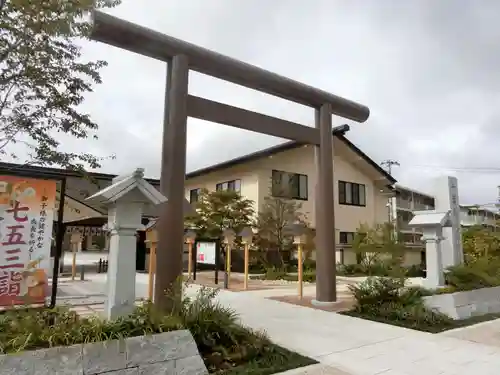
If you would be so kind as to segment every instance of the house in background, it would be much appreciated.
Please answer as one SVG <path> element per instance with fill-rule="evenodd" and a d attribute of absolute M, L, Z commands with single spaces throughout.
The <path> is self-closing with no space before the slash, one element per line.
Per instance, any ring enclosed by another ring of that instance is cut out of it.
<path fill-rule="evenodd" d="M 422 246 L 421 237 L 423 232 L 417 228 L 409 228 L 408 225 L 413 216 L 413 211 L 426 210 L 435 210 L 435 199 L 432 195 L 425 193 L 396 184 L 395 187 L 397 196 L 392 198 L 393 217 L 395 216 L 398 230 L 402 233 L 405 244 L 409 245 Z M 484 206 L 476 205 L 460 205 L 460 218 L 462 227 L 467 227 L 479 225 L 491 228 L 496 230 L 499 226 L 500 216 L 499 210 L 494 210 Z"/>
<path fill-rule="evenodd" d="M 461 224 L 463 227 L 478 226 L 483 226 L 489 228 L 493 230 L 499 230 L 500 224 L 500 213 L 495 208 L 495 210 L 489 207 L 478 205 L 460 205 L 461 210 L 460 214 L 461 220 Z"/>
<path fill-rule="evenodd" d="M 315 228 L 315 188 L 317 177 L 314 146 L 301 144 L 296 142 L 287 142 L 282 144 L 186 174 L 186 198 L 192 202 L 196 201 L 201 189 L 216 190 L 235 190 L 254 202 L 256 212 L 263 205 L 265 197 L 272 196 L 283 197 L 283 190 L 288 192 L 286 197 L 302 203 L 302 209 L 312 227 Z M 335 227 L 337 244 L 347 245 L 353 240 L 354 234 L 361 224 L 366 223 L 370 225 L 387 222 L 389 218 L 388 199 L 394 194 L 392 186 L 397 181 L 346 138 L 344 133 L 334 132 L 332 137 L 334 154 Z M 337 263 L 356 263 L 356 254 L 347 247 L 343 249 L 341 245 L 337 250 Z M 283 189 L 282 186 L 292 186 L 288 189 Z"/>
<path fill-rule="evenodd" d="M 423 233 L 419 228 L 411 228 L 407 225 L 413 217 L 413 211 L 429 210 L 433 210 L 435 206 L 434 197 L 428 194 L 396 184 L 395 186 L 396 192 L 396 197 L 392 198 L 393 217 L 395 218 L 398 231 L 401 233 L 404 243 L 408 245 L 421 245 L 420 239 Z"/>

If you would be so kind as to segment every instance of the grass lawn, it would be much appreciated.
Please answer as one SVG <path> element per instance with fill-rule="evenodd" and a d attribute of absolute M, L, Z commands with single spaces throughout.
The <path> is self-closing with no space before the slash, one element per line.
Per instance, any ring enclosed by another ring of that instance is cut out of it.
<path fill-rule="evenodd" d="M 349 311 L 340 312 L 340 314 L 387 324 L 420 331 L 432 333 L 439 333 L 458 328 L 470 326 L 479 323 L 494 320 L 500 318 L 500 313 L 477 316 L 462 320 L 453 320 L 445 324 L 434 325 L 422 324 L 424 323 L 417 324 L 413 322 L 409 322 L 404 320 L 391 320 L 379 317 L 359 313 L 353 310 Z"/>

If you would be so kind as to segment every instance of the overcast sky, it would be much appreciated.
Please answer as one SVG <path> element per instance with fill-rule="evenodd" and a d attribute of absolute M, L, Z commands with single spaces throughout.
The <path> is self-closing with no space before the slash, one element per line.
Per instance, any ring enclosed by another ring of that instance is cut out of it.
<path fill-rule="evenodd" d="M 500 178 L 500 93 L 500 54 L 498 50 L 500 1 L 486 0 L 374 0 L 368 1 L 300 0 L 124 0 L 122 5 L 110 12 L 115 15 L 362 103 L 370 107 L 371 115 L 367 123 L 346 122 L 352 126 L 348 138 L 377 162 L 387 159 L 397 160 L 401 165 L 393 173 L 401 184 L 432 193 L 432 177 L 446 173 L 458 176 L 461 203 L 488 203 L 496 201 Z M 159 177 L 160 149 L 166 67 L 163 63 L 98 43 L 86 43 L 83 50 L 87 59 L 102 58 L 110 64 L 102 73 L 104 81 L 86 101 L 85 108 L 100 125 L 99 141 L 89 141 L 72 147 L 102 155 L 116 154 L 116 160 L 103 163 L 103 172 L 120 173 L 135 167 L 144 167 L 148 176 Z M 188 170 L 192 170 L 273 145 L 283 140 L 191 119 L 188 123 Z M 190 93 L 310 125 L 313 117 L 311 109 L 191 72 Z M 457 168 L 498 168 L 497 172 L 451 171 Z M 334 125 L 347 123 L 340 118 L 334 118 Z"/>

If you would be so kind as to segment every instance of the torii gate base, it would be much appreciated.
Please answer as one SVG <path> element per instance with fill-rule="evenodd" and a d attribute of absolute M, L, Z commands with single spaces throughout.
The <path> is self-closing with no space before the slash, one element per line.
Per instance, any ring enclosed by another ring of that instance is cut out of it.
<path fill-rule="evenodd" d="M 174 286 L 182 274 L 182 260 L 184 227 L 183 204 L 185 198 L 186 130 L 188 116 L 292 140 L 306 144 L 314 144 L 318 174 L 315 205 L 316 219 L 316 254 L 317 268 L 316 301 L 322 304 L 336 301 L 336 280 L 333 169 L 332 113 L 359 122 L 365 122 L 370 115 L 367 107 L 242 62 L 100 12 L 93 13 L 94 25 L 91 38 L 123 49 L 168 62 L 165 102 L 161 176 L 161 191 L 168 199 L 168 203 L 164 204 L 158 227 L 159 238 L 157 256 L 157 277 L 155 287 L 155 304 L 167 310 L 171 306 L 164 292 Z M 256 113 L 188 94 L 189 69 L 315 108 L 315 128 Z"/>

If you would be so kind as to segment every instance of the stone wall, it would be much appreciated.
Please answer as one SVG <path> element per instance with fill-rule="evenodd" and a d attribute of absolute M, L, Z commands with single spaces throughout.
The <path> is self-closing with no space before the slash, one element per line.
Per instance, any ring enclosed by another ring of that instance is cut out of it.
<path fill-rule="evenodd" d="M 492 313 L 500 313 L 500 287 L 492 287 L 490 288 L 483 288 L 470 291 L 458 292 L 447 294 L 443 294 L 424 297 L 424 302 L 427 307 L 437 310 L 447 315 L 456 320 L 461 320 L 476 316 Z"/>
<path fill-rule="evenodd" d="M 208 372 L 198 351 L 195 341 L 188 330 L 181 330 L 155 335 L 129 338 L 124 340 L 119 340 L 44 349 L 0 356 L 0 375 L 96 375 L 100 374 L 115 375 L 204 375 Z"/>

